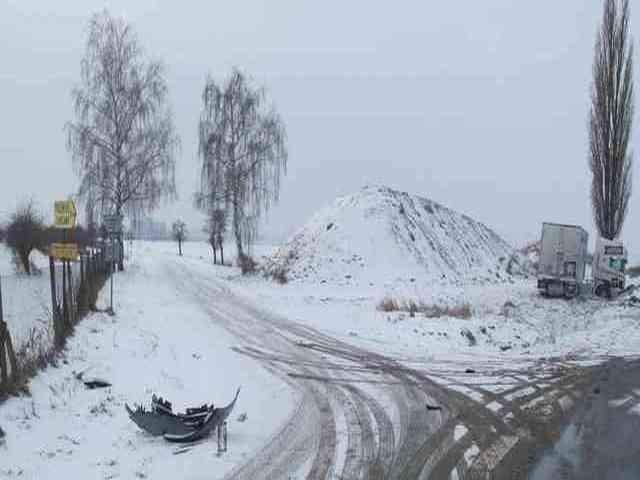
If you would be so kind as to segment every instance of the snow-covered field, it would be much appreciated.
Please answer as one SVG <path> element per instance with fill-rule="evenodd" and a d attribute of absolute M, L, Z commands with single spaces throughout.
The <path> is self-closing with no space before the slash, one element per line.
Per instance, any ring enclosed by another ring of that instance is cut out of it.
<path fill-rule="evenodd" d="M 31 261 L 41 272 L 30 276 L 16 273 L 11 252 L 4 244 L 0 242 L 0 281 L 2 281 L 3 313 L 11 333 L 14 344 L 18 350 L 30 336 L 35 335 L 40 337 L 42 342 L 52 342 L 53 331 L 50 319 L 51 305 L 50 281 L 48 270 L 48 258 L 36 251 L 31 254 Z"/>
<path fill-rule="evenodd" d="M 282 285 L 259 274 L 251 277 L 242 277 L 236 268 L 221 272 L 232 290 L 261 306 L 279 313 L 292 320 L 301 322 L 353 342 L 363 342 L 367 348 L 413 356 L 449 356 L 474 357 L 497 356 L 506 360 L 515 356 L 531 357 L 633 355 L 640 353 L 640 306 L 633 306 L 628 296 L 609 302 L 594 298 L 584 298 L 567 301 L 563 299 L 545 299 L 538 294 L 535 278 L 515 279 L 510 282 L 495 284 L 471 284 L 460 287 L 432 287 L 435 302 L 445 304 L 465 303 L 471 307 L 472 317 L 468 319 L 446 317 L 428 318 L 418 312 L 413 318 L 406 312 L 379 312 L 378 305 L 384 292 L 378 289 L 346 288 L 340 285 L 293 282 Z M 207 262 L 211 255 L 206 243 L 190 242 L 185 248 L 185 262 Z M 277 251 L 277 247 L 263 245 L 256 248 L 256 256 L 263 262 L 269 261 L 269 253 Z M 157 243 L 152 248 L 172 254 L 175 247 L 170 243 Z M 467 329 L 476 340 L 475 346 L 461 333 Z M 407 298 L 420 298 L 418 290 L 408 294 Z"/>
<path fill-rule="evenodd" d="M 441 298 L 445 303 L 456 297 L 471 306 L 472 317 L 468 319 L 446 317 L 428 318 L 418 312 L 413 319 L 408 313 L 378 311 L 379 298 L 375 296 L 351 295 L 340 289 L 317 286 L 280 285 L 255 279 L 239 279 L 236 286 L 244 294 L 286 316 L 356 342 L 365 342 L 368 349 L 380 349 L 404 355 L 435 356 L 498 356 L 506 359 L 516 356 L 550 357 L 554 356 L 631 355 L 640 353 L 640 307 L 629 304 L 625 298 L 608 303 L 598 299 L 571 300 L 546 299 L 539 296 L 534 280 L 521 280 L 511 284 L 487 286 L 469 286 Z M 475 342 L 469 340 L 467 331 L 473 335 Z"/>
<path fill-rule="evenodd" d="M 0 242 L 0 275 L 4 276 L 12 274 L 14 269 L 13 266 L 11 253 L 7 246 L 2 242 Z"/>

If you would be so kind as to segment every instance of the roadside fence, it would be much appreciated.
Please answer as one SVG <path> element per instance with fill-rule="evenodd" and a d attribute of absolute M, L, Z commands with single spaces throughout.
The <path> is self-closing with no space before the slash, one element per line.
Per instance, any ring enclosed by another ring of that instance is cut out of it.
<path fill-rule="evenodd" d="M 36 371 L 54 360 L 56 353 L 62 349 L 73 328 L 87 312 L 96 310 L 96 300 L 110 273 L 111 264 L 107 262 L 102 248 L 91 248 L 81 253 L 77 261 L 59 261 L 49 258 L 49 276 L 44 270 L 32 275 L 19 274 L 0 276 L 0 399 L 23 388 L 27 379 L 34 375 Z"/>

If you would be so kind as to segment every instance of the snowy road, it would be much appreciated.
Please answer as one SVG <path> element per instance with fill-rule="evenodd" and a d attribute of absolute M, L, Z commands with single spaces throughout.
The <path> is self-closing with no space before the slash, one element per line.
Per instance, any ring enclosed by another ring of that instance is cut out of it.
<path fill-rule="evenodd" d="M 505 370 L 503 363 L 480 365 L 480 373 L 466 374 L 463 365 L 430 363 L 410 368 L 395 359 L 359 348 L 257 307 L 249 300 L 236 295 L 197 266 L 188 262 L 168 263 L 169 276 L 175 280 L 180 291 L 188 291 L 216 324 L 222 326 L 243 343 L 234 350 L 253 359 L 300 393 L 300 400 L 293 414 L 264 448 L 249 461 L 233 470 L 226 478 L 287 478 L 292 475 L 310 478 L 469 478 L 463 475 L 483 476 L 488 471 L 498 471 L 515 445 L 529 435 L 532 424 L 551 422 L 573 403 L 582 374 L 573 366 L 532 362 L 514 370 Z M 507 464 L 506 470 L 513 474 L 515 468 Z"/>
<path fill-rule="evenodd" d="M 393 356 L 384 352 L 373 352 L 274 313 L 238 293 L 225 278 L 227 269 L 215 269 L 198 258 L 180 258 L 145 246 L 127 272 L 116 277 L 116 318 L 95 314 L 79 325 L 62 362 L 39 375 L 31 384 L 32 396 L 9 400 L 0 407 L 0 425 L 7 433 L 6 443 L 0 447 L 0 478 L 142 478 L 165 479 L 187 478 L 272 479 L 281 478 L 406 479 L 484 478 L 489 471 L 497 478 L 526 478 L 528 440 L 573 407 L 589 372 L 566 363 L 523 360 L 507 369 L 503 360 L 490 358 L 470 364 Z M 184 452 L 140 432 L 125 414 L 123 403 L 148 402 L 153 392 L 172 400 L 176 409 L 212 401 L 217 405 L 227 403 L 238 384 L 243 388 L 229 428 L 229 452 L 218 457 L 213 440 Z M 85 371 L 112 381 L 112 389 L 86 391 L 73 372 Z M 247 412 L 247 422 L 235 420 L 240 412 Z"/>

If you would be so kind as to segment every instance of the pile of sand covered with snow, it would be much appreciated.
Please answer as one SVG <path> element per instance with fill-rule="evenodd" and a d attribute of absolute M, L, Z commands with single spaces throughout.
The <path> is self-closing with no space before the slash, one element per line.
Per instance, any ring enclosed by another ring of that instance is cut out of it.
<path fill-rule="evenodd" d="M 311 220 L 269 258 L 265 266 L 267 274 L 292 282 L 298 282 L 348 286 L 390 287 L 400 284 L 455 286 L 474 283 L 497 283 L 509 281 L 512 276 L 524 273 L 524 257 L 493 231 L 483 224 L 428 199 L 384 187 L 368 186 L 356 193 L 338 198 L 333 204 L 317 213 Z"/>

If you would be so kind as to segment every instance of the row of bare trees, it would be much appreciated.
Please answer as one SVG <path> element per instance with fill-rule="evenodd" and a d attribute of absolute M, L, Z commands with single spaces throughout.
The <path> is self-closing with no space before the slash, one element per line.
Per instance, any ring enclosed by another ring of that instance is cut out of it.
<path fill-rule="evenodd" d="M 72 91 L 76 118 L 66 125 L 67 144 L 80 178 L 79 196 L 84 202 L 89 223 L 97 223 L 101 215 L 112 214 L 136 216 L 156 208 L 161 199 L 174 197 L 176 192 L 174 171 L 179 143 L 167 101 L 167 86 L 162 65 L 159 61 L 148 59 L 132 27 L 122 19 L 113 17 L 106 10 L 92 17 L 81 70 L 80 84 Z M 262 216 L 278 198 L 281 177 L 286 171 L 287 156 L 285 128 L 280 117 L 268 101 L 265 89 L 256 86 L 239 70 L 235 69 L 224 83 L 219 85 L 211 78 L 207 79 L 202 96 L 203 107 L 199 125 L 199 154 L 202 160 L 200 190 L 195 196 L 196 204 L 206 215 L 206 228 L 216 263 L 218 250 L 224 263 L 223 242 L 229 228 L 234 237 L 240 265 L 245 265 Z"/>

